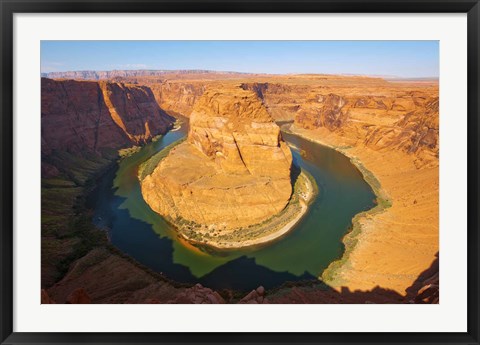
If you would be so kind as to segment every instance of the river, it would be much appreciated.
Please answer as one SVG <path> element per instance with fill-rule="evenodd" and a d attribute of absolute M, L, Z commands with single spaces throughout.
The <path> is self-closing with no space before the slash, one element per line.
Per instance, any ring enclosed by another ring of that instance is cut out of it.
<path fill-rule="evenodd" d="M 315 179 L 319 188 L 319 192 L 306 214 L 286 236 L 268 245 L 242 250 L 206 253 L 179 241 L 173 228 L 149 208 L 142 197 L 137 176 L 138 166 L 155 153 L 185 136 L 188 131 L 188 124 L 186 121 L 179 130 L 169 132 L 158 141 L 148 144 L 135 154 L 119 161 L 117 165 L 99 179 L 96 187 L 89 197 L 87 203 L 94 211 L 94 221 L 97 226 L 107 229 L 112 244 L 142 264 L 179 282 L 198 283 L 216 289 L 226 288 L 240 290 L 250 290 L 262 284 L 266 289 L 278 286 L 285 282 L 317 278 L 330 263 L 341 256 L 344 250 L 341 240 L 350 227 L 353 216 L 374 206 L 375 195 L 358 170 L 345 156 L 334 150 L 309 141 L 292 134 L 283 133 L 284 139 L 291 145 L 295 164 L 308 171 Z"/>

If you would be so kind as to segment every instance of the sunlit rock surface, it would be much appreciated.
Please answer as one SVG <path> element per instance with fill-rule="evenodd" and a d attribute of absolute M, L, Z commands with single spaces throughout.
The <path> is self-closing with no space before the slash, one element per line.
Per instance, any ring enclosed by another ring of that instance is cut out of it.
<path fill-rule="evenodd" d="M 290 172 L 292 157 L 291 152 L 281 136 L 279 127 L 275 123 L 260 100 L 254 92 L 237 87 L 208 89 L 197 102 L 190 116 L 190 130 L 187 141 L 175 147 L 150 175 L 145 178 L 142 184 L 142 191 L 145 199 L 152 209 L 162 215 L 178 221 L 179 219 L 209 226 L 213 229 L 230 229 L 261 223 L 281 211 L 288 204 L 292 191 Z"/>

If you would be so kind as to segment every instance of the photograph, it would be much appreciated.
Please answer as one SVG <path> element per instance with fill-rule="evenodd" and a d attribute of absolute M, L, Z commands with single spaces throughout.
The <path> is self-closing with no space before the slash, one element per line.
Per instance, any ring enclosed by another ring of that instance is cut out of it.
<path fill-rule="evenodd" d="M 440 304 L 439 251 L 439 101 L 439 40 L 44 40 L 40 42 L 40 58 L 41 110 L 41 128 L 41 279 L 39 292 L 42 304 Z M 40 229 L 31 229 L 31 236 L 39 236 Z"/>

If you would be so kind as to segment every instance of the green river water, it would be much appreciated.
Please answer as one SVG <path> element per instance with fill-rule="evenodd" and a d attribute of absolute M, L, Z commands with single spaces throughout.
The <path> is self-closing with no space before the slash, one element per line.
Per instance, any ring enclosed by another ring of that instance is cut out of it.
<path fill-rule="evenodd" d="M 242 250 L 206 253 L 179 241 L 174 230 L 161 216 L 153 212 L 143 200 L 137 175 L 139 165 L 160 150 L 185 136 L 189 125 L 185 122 L 179 130 L 169 132 L 156 142 L 148 144 L 137 153 L 120 161 L 113 169 L 99 180 L 96 188 L 89 197 L 89 206 L 95 210 L 94 223 L 108 230 L 112 244 L 142 264 L 174 280 L 182 282 L 198 282 L 215 289 L 226 288 L 246 290 L 262 285 L 267 288 L 275 287 L 287 281 L 292 281 L 317 278 L 330 263 L 341 256 L 344 249 L 341 239 L 348 230 L 355 214 L 374 207 L 375 195 L 358 170 L 345 156 L 336 151 L 291 134 L 283 133 L 284 139 L 291 145 L 295 163 L 314 177 L 319 188 L 319 192 L 306 214 L 289 234 L 270 244 Z"/>

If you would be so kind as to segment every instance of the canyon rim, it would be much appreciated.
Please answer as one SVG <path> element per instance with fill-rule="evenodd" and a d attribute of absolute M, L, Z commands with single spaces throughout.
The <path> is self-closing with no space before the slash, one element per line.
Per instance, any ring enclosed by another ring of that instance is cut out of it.
<path fill-rule="evenodd" d="M 202 43 L 185 41 L 169 51 L 174 56 L 188 50 L 188 61 L 211 59 L 202 69 L 185 69 L 181 62 L 161 58 L 152 68 L 141 70 L 74 68 L 63 71 L 42 70 L 41 83 L 42 272 L 41 291 L 42 303 L 257 303 L 439 303 L 439 115 L 438 44 L 434 42 L 386 42 L 372 45 L 365 40 L 363 56 L 339 59 L 342 70 L 328 61 L 362 41 L 338 43 L 338 48 L 327 50 L 324 41 L 309 42 L 307 48 L 293 41 L 264 42 L 264 48 L 250 48 L 249 43 L 216 42 L 217 48 L 229 58 L 224 61 L 200 49 Z M 124 42 L 94 42 L 85 45 L 85 55 L 101 46 L 98 62 L 107 61 L 119 48 L 128 60 Z M 76 45 L 75 41 L 56 42 L 46 41 L 42 67 L 57 49 Z M 240 66 L 241 55 L 249 53 L 251 71 L 223 72 L 214 66 Z M 150 52 L 152 56 L 169 45 L 158 40 Z M 419 75 L 409 70 L 412 61 L 425 68 Z M 282 52 L 275 63 L 271 51 Z M 402 52 L 402 59 L 392 57 L 392 52 Z M 366 59 L 374 56 L 378 65 Z"/>

